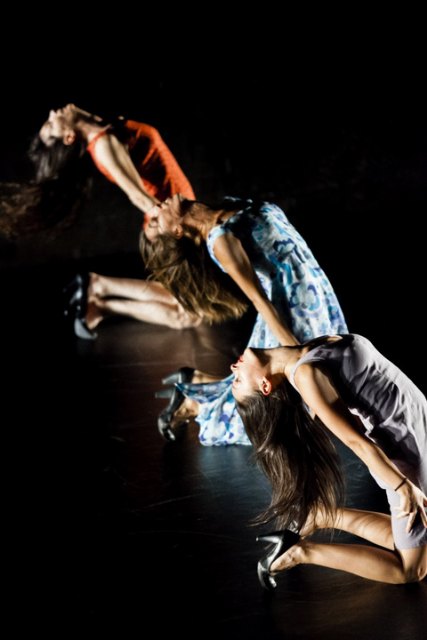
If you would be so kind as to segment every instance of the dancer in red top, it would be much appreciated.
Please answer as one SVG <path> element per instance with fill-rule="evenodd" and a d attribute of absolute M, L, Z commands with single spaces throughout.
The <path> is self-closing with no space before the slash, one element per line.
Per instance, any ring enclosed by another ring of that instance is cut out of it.
<path fill-rule="evenodd" d="M 119 169 L 125 172 L 132 182 L 133 172 L 131 167 L 127 167 L 127 159 L 123 151 L 123 143 L 130 158 L 141 179 L 143 193 L 161 202 L 175 193 L 190 194 L 194 194 L 192 187 L 169 149 L 156 129 L 150 125 L 129 120 L 125 120 L 121 124 L 122 144 L 117 144 L 118 140 L 110 125 L 100 130 L 92 137 L 89 133 L 87 149 L 99 171 L 105 175 L 108 179 L 122 187 L 131 200 L 137 195 L 132 189 L 128 190 Z M 143 211 L 147 212 L 143 207 L 139 206 Z"/>
<path fill-rule="evenodd" d="M 129 120 L 120 120 L 112 124 L 69 103 L 64 108 L 52 111 L 33 142 L 30 155 L 36 166 L 37 178 L 39 182 L 55 179 L 71 164 L 75 163 L 88 151 L 95 165 L 104 176 L 122 189 L 131 201 L 144 215 L 143 220 L 146 236 L 150 237 L 150 211 L 154 212 L 159 202 L 177 193 L 181 193 L 189 198 L 194 198 L 194 192 L 188 180 L 171 152 L 156 129 L 150 125 Z M 92 272 L 88 278 L 77 279 L 69 290 L 75 315 L 74 331 L 80 338 L 95 339 L 94 328 L 107 316 L 122 315 L 175 328 L 197 326 L 202 320 L 185 311 L 177 300 L 158 283 L 151 281 L 107 277 Z"/>

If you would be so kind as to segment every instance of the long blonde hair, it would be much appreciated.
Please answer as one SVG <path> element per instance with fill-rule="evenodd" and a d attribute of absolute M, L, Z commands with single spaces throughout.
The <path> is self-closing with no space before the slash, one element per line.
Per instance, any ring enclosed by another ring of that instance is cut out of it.
<path fill-rule="evenodd" d="M 204 241 L 200 241 L 197 233 L 192 227 L 184 226 L 185 235 L 178 239 L 169 235 L 159 235 L 153 242 L 149 242 L 142 231 L 140 235 L 140 250 L 146 267 L 151 274 L 152 278 L 161 283 L 173 294 L 188 312 L 203 317 L 208 323 L 217 323 L 230 319 L 240 318 L 248 308 L 247 298 L 231 278 L 220 270 L 210 257 Z"/>

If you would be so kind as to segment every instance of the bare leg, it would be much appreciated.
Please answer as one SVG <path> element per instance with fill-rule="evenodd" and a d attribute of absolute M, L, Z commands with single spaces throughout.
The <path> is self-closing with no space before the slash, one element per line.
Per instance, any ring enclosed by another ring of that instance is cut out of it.
<path fill-rule="evenodd" d="M 122 298 L 103 298 L 92 297 L 88 303 L 86 317 L 86 321 L 89 328 L 94 329 L 104 319 L 109 316 L 117 315 L 129 317 L 142 321 L 165 326 L 176 329 L 181 329 L 199 326 L 202 321 L 201 317 L 196 317 L 186 312 L 178 302 L 171 296 L 172 303 L 166 303 L 158 300 L 146 301 L 133 300 Z"/>
<path fill-rule="evenodd" d="M 159 302 L 167 304 L 178 304 L 174 296 L 165 289 L 163 285 L 155 281 L 125 278 L 120 278 L 104 276 L 91 272 L 88 290 L 88 297 L 104 298 L 108 297 L 119 298 L 123 298 L 136 301 L 147 302 Z"/>
<path fill-rule="evenodd" d="M 302 536 L 310 535 L 317 529 L 329 529 L 333 528 L 342 530 L 362 538 L 390 550 L 394 550 L 394 544 L 391 523 L 391 517 L 383 513 L 344 508 L 337 510 L 336 517 L 334 521 L 328 519 L 319 512 L 316 516 L 316 520 L 315 525 L 312 519 L 309 520 L 300 532 Z"/>
<path fill-rule="evenodd" d="M 343 544 L 321 544 L 303 539 L 276 560 L 271 567 L 272 571 L 278 571 L 291 568 L 300 564 L 312 564 L 345 571 L 370 579 L 393 584 L 398 584 L 422 580 L 427 575 L 427 545 L 422 548 L 396 551 L 374 548 L 363 545 Z M 339 510 L 334 526 L 363 537 L 389 549 L 393 549 L 390 543 L 391 522 L 384 519 L 389 517 L 383 514 L 347 509 Z M 326 523 L 330 527 L 332 523 Z"/>
<path fill-rule="evenodd" d="M 200 371 L 196 369 L 194 372 L 191 382 L 192 383 L 196 384 L 205 383 L 213 383 L 219 381 L 223 379 L 223 377 L 216 376 Z"/>
<path fill-rule="evenodd" d="M 369 579 L 392 584 L 400 584 L 423 580 L 427 574 L 427 546 L 420 548 L 393 552 L 363 545 L 331 544 L 320 544 L 304 540 L 292 547 L 275 561 L 272 566 L 273 571 L 289 569 L 300 564 L 312 564 L 345 571 Z"/>

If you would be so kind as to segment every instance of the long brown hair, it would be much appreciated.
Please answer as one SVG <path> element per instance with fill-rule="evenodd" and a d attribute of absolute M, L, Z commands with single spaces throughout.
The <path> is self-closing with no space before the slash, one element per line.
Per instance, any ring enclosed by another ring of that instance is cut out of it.
<path fill-rule="evenodd" d="M 76 140 L 71 144 L 66 146 L 61 139 L 54 139 L 50 145 L 46 145 L 41 139 L 38 132 L 33 138 L 28 149 L 28 156 L 33 164 L 36 182 L 41 183 L 51 180 L 56 180 L 65 176 L 74 176 L 76 180 L 83 174 L 88 172 L 88 167 L 93 165 L 86 154 L 87 142 L 76 130 Z M 104 127 L 109 127 L 108 131 L 124 143 L 127 136 L 124 124 L 125 120 L 119 116 L 108 120 L 101 118 L 97 119 L 97 125 Z"/>
<path fill-rule="evenodd" d="M 304 524 L 310 514 L 315 514 L 319 508 L 326 516 L 334 518 L 337 504 L 342 500 L 344 492 L 343 478 L 335 448 L 324 427 L 319 420 L 311 418 L 300 396 L 287 380 L 265 397 L 259 390 L 236 405 L 244 423 L 247 434 L 254 447 L 255 459 L 272 484 L 272 496 L 270 505 L 255 521 L 261 524 L 277 518 L 279 528 L 287 528 L 291 525 L 299 530 Z"/>
<path fill-rule="evenodd" d="M 222 272 L 209 255 L 204 241 L 200 242 L 194 230 L 189 227 L 185 227 L 186 235 L 179 239 L 169 235 L 159 235 L 154 242 L 149 242 L 142 231 L 140 235 L 140 250 L 146 267 L 151 273 L 152 278 L 162 283 L 178 300 L 188 312 L 200 316 L 210 323 L 221 322 L 228 319 L 241 317 L 248 307 L 248 302 L 246 297 L 240 289 L 228 275 Z"/>
<path fill-rule="evenodd" d="M 51 146 L 46 146 L 37 134 L 33 139 L 28 150 L 28 156 L 33 165 L 33 177 L 31 181 L 0 184 L 0 233 L 9 237 L 18 237 L 23 234 L 44 231 L 54 234 L 73 222 L 80 207 L 87 197 L 91 188 L 93 171 L 89 160 L 84 154 L 86 146 L 83 140 L 79 137 L 74 144 L 68 146 L 58 139 Z"/>
<path fill-rule="evenodd" d="M 18 182 L 0 183 L 0 234 L 10 238 L 18 237 L 25 234 L 45 231 L 54 237 L 59 231 L 73 223 L 78 211 L 86 196 L 90 185 L 90 180 L 86 179 L 84 186 L 68 180 L 50 180 L 40 184 L 32 182 Z"/>

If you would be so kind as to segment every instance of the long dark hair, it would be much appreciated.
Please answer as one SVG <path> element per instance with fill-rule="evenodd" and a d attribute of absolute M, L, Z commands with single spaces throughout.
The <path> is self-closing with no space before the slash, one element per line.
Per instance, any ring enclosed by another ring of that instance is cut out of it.
<path fill-rule="evenodd" d="M 244 423 L 247 434 L 253 445 L 255 458 L 272 485 L 272 496 L 270 506 L 256 518 L 256 523 L 264 524 L 276 517 L 280 528 L 296 527 L 298 531 L 305 523 L 309 515 L 314 515 L 319 508 L 326 515 L 334 519 L 337 505 L 343 498 L 344 490 L 343 478 L 335 448 L 324 427 L 319 420 L 311 418 L 300 396 L 286 379 L 270 395 L 264 396 L 259 390 L 236 405 Z"/>
<path fill-rule="evenodd" d="M 12 238 L 25 234 L 42 231 L 54 236 L 60 231 L 74 222 L 81 207 L 88 197 L 92 186 L 94 171 L 93 163 L 86 152 L 86 143 L 80 135 L 72 145 L 65 145 L 61 140 L 57 140 L 47 147 L 36 133 L 30 144 L 27 154 L 33 166 L 34 177 L 31 181 L 10 183 L 0 183 L 0 234 Z M 107 120 L 101 119 L 97 122 L 103 127 L 111 123 L 111 131 L 122 141 L 127 140 L 123 117 Z"/>
<path fill-rule="evenodd" d="M 241 317 L 248 307 L 248 302 L 246 297 L 240 289 L 228 275 L 222 272 L 210 257 L 204 242 L 193 228 L 186 226 L 184 236 L 178 239 L 170 235 L 159 235 L 154 242 L 149 242 L 142 231 L 140 235 L 140 250 L 146 267 L 151 274 L 152 278 L 162 283 L 179 301 L 188 312 L 202 317 L 207 321 L 211 323 L 221 322 L 228 319 Z"/>
<path fill-rule="evenodd" d="M 91 188 L 93 172 L 90 160 L 84 154 L 86 146 L 82 138 L 78 137 L 73 145 L 66 145 L 60 140 L 55 141 L 51 146 L 46 146 L 37 134 L 30 143 L 28 156 L 33 166 L 34 177 L 30 182 L 0 183 L 0 232 L 8 237 L 12 237 L 34 232 L 45 231 L 54 234 L 74 221 L 82 203 L 86 200 Z"/>
<path fill-rule="evenodd" d="M 0 234 L 8 238 L 14 238 L 23 235 L 42 231 L 54 236 L 58 231 L 71 224 L 75 218 L 83 197 L 80 190 L 75 191 L 75 184 L 56 181 L 46 181 L 45 183 L 39 184 L 32 182 L 18 182 L 0 183 Z"/>
<path fill-rule="evenodd" d="M 51 145 L 47 145 L 43 142 L 38 133 L 34 136 L 29 147 L 28 154 L 29 158 L 34 166 L 36 182 L 41 183 L 50 180 L 54 180 L 72 175 L 76 177 L 83 173 L 87 173 L 87 169 L 82 164 L 82 159 L 86 157 L 85 154 L 87 146 L 87 141 L 80 135 L 76 132 L 76 139 L 72 144 L 68 145 L 64 144 L 60 139 L 53 140 Z M 102 127 L 109 127 L 109 133 L 113 133 L 122 143 L 126 139 L 125 120 L 121 117 L 117 117 L 110 120 L 99 118 L 96 123 Z"/>
<path fill-rule="evenodd" d="M 73 144 L 67 145 L 63 143 L 61 139 L 55 139 L 50 145 L 46 145 L 37 133 L 32 140 L 28 152 L 29 158 L 34 165 L 35 179 L 36 183 L 41 183 L 51 180 L 57 180 L 65 173 L 69 174 L 78 172 L 80 161 L 86 149 L 86 143 L 81 136 L 77 136 Z"/>

